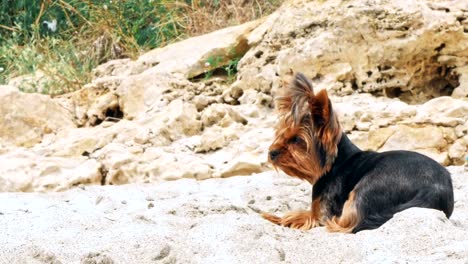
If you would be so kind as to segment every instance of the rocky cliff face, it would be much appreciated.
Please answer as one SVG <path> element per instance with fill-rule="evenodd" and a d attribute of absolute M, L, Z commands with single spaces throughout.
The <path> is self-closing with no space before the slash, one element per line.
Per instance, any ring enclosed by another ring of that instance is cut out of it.
<path fill-rule="evenodd" d="M 13 86 L 1 86 L 0 101 L 0 191 L 36 191 L 63 190 L 82 184 L 108 184 L 141 183 L 188 178 L 202 179 L 246 175 L 272 169 L 266 162 L 266 151 L 272 139 L 276 120 L 273 97 L 292 71 L 301 71 L 311 78 L 316 89 L 327 89 L 333 96 L 332 100 L 341 120 L 342 127 L 360 148 L 381 151 L 395 149 L 415 150 L 428 155 L 444 165 L 462 165 L 467 152 L 468 140 L 468 6 L 462 1 L 381 1 L 290 1 L 268 18 L 183 41 L 145 54 L 135 61 L 124 59 L 109 62 L 96 68 L 94 81 L 75 93 L 53 98 L 43 95 L 19 93 Z M 233 82 L 215 73 L 210 79 L 206 73 L 240 58 L 237 77 Z"/>

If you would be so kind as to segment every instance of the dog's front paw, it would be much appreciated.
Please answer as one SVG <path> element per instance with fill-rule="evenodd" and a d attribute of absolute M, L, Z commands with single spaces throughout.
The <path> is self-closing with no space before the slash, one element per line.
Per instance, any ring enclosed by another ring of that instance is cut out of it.
<path fill-rule="evenodd" d="M 262 217 L 278 225 L 284 226 L 296 229 L 305 230 L 309 230 L 314 227 L 318 226 L 318 222 L 314 218 L 311 211 L 296 211 L 285 214 L 282 218 L 266 213 L 262 213 Z"/>
<path fill-rule="evenodd" d="M 316 222 L 312 215 L 311 211 L 298 211 L 294 212 L 290 212 L 284 215 L 281 222 L 281 225 L 286 226 L 292 228 L 303 230 L 309 230 L 315 227 L 316 226 Z"/>
<path fill-rule="evenodd" d="M 281 220 L 283 220 L 279 217 L 268 213 L 261 213 L 261 216 L 265 219 L 275 224 L 280 225 L 281 225 Z"/>

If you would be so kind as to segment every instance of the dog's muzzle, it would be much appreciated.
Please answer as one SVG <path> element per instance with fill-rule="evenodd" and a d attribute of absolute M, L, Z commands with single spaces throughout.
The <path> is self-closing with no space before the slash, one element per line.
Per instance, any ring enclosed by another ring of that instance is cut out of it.
<path fill-rule="evenodd" d="M 273 150 L 269 152 L 269 157 L 271 161 L 275 161 L 279 156 L 281 154 L 281 150 L 277 149 L 279 150 Z"/>

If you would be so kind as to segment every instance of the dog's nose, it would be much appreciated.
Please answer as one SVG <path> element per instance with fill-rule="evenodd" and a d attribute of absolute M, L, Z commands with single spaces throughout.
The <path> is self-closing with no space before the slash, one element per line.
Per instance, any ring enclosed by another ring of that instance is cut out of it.
<path fill-rule="evenodd" d="M 272 161 L 273 161 L 280 155 L 281 151 L 279 150 L 273 150 L 269 152 L 269 156 Z"/>

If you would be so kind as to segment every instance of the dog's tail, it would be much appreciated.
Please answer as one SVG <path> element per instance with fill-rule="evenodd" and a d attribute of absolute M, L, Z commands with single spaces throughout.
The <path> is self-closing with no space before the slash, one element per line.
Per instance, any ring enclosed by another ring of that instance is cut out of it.
<path fill-rule="evenodd" d="M 367 215 L 358 224 L 352 231 L 354 233 L 364 230 L 376 229 L 392 218 L 394 214 L 413 207 L 430 208 L 443 211 L 448 218 L 452 214 L 454 202 L 453 193 L 442 186 L 436 186 L 436 188 L 432 187 L 424 188 L 420 189 L 413 199 L 405 203 L 397 205 L 379 213 Z"/>

